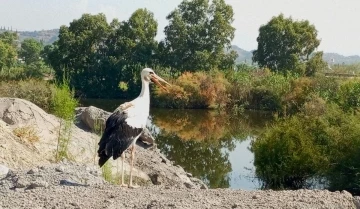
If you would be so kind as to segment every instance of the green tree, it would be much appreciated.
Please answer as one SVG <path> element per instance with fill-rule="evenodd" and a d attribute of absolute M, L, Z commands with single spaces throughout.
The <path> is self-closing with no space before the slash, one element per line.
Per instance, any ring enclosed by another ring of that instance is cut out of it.
<path fill-rule="evenodd" d="M 3 42 L 0 38 L 0 71 L 2 71 L 5 67 L 9 69 L 15 63 L 16 59 L 16 50 L 9 44 L 5 42 Z"/>
<path fill-rule="evenodd" d="M 59 34 L 59 40 L 55 42 L 53 46 L 46 47 L 43 51 L 45 55 L 45 61 L 51 64 L 55 70 L 57 79 L 61 80 L 65 73 L 70 77 L 70 85 L 87 97 L 132 97 L 135 91 L 139 93 L 136 85 L 141 67 L 152 65 L 157 43 L 155 39 L 157 28 L 157 23 L 154 19 L 152 13 L 145 9 L 139 9 L 133 13 L 129 20 L 120 22 L 115 18 L 109 25 L 104 14 L 93 15 L 85 14 L 80 18 L 71 22 L 69 27 L 61 26 Z M 120 80 L 129 84 L 129 90 L 125 92 L 118 88 Z"/>
<path fill-rule="evenodd" d="M 131 97 L 139 92 L 140 88 L 139 81 L 139 70 L 144 67 L 153 67 L 158 63 L 156 55 L 158 42 L 154 39 L 157 33 L 157 23 L 154 18 L 153 13 L 145 9 L 137 9 L 131 16 L 128 21 L 116 22 L 113 23 L 114 30 L 110 36 L 107 43 L 109 47 L 109 53 L 113 59 L 112 58 L 113 67 L 119 70 L 120 74 L 115 80 L 118 85 L 120 81 L 128 84 L 128 88 L 122 89 L 121 93 L 123 97 Z M 113 87 L 117 88 L 117 85 Z"/>
<path fill-rule="evenodd" d="M 121 47 L 122 51 L 119 50 L 118 53 L 133 63 L 148 65 L 152 64 L 153 60 L 153 55 L 157 47 L 158 42 L 154 39 L 157 33 L 157 28 L 158 24 L 154 18 L 154 14 L 146 9 L 137 9 L 131 16 L 128 21 L 123 21 L 118 31 L 121 35 L 118 42 Z"/>
<path fill-rule="evenodd" d="M 257 39 L 258 47 L 253 53 L 253 61 L 258 63 L 259 67 L 267 67 L 273 71 L 280 72 L 292 71 L 301 74 L 305 73 L 305 66 L 304 62 L 308 60 L 311 53 L 320 45 L 320 41 L 317 37 L 317 31 L 314 25 L 310 25 L 309 21 L 293 21 L 292 18 L 284 18 L 283 14 L 280 15 L 271 19 L 267 24 L 260 27 L 259 31 L 259 35 Z"/>
<path fill-rule="evenodd" d="M 42 50 L 43 46 L 40 42 L 32 38 L 28 38 L 30 39 L 25 39 L 21 44 L 21 49 L 19 53 L 19 56 L 23 57 L 25 59 L 25 63 L 28 65 L 32 63 L 38 62 L 40 59 L 40 54 Z"/>
<path fill-rule="evenodd" d="M 17 33 L 13 32 L 6 31 L 2 33 L 0 33 L 0 40 L 1 40 L 6 43 L 10 45 L 14 48 L 17 48 L 17 43 L 19 42 L 17 42 L 19 37 L 18 37 Z"/>
<path fill-rule="evenodd" d="M 316 52 L 309 60 L 306 64 L 306 68 L 305 75 L 308 76 L 313 76 L 318 72 L 325 69 L 327 67 L 327 63 L 323 60 L 323 53 L 322 51 L 320 52 Z"/>
<path fill-rule="evenodd" d="M 235 28 L 231 24 L 233 21 L 233 10 L 231 6 L 226 4 L 224 0 L 212 0 L 212 4 L 209 4 L 209 0 L 194 0 L 190 1 L 184 0 L 178 7 L 168 15 L 169 25 L 165 27 L 166 39 L 159 44 L 159 52 L 162 57 L 163 62 L 167 65 L 181 71 L 185 71 L 208 70 L 214 68 L 227 69 L 233 65 L 237 55 L 234 51 L 226 53 L 225 49 L 229 49 L 231 42 L 234 37 Z"/>
<path fill-rule="evenodd" d="M 48 60 L 51 64 L 55 71 L 56 77 L 58 80 L 62 80 L 65 73 L 70 79 L 70 85 L 76 89 L 88 95 L 95 96 L 94 94 L 102 93 L 104 89 L 104 84 L 107 79 L 105 76 L 105 69 L 108 65 L 104 62 L 107 55 L 107 47 L 105 43 L 109 34 L 110 27 L 104 14 L 93 15 L 89 14 L 83 14 L 82 17 L 71 22 L 69 26 L 61 26 L 59 32 L 59 40 L 55 42 L 53 47 L 47 47 L 44 51 L 47 55 L 45 60 Z M 118 76 L 110 71 L 108 71 L 109 76 Z"/>

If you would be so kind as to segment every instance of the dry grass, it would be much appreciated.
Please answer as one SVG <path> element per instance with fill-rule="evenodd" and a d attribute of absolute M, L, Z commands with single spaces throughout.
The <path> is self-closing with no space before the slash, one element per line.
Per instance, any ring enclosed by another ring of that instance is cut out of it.
<path fill-rule="evenodd" d="M 26 142 L 30 142 L 32 144 L 39 141 L 39 136 L 37 135 L 37 131 L 31 126 L 23 126 L 25 127 L 20 127 L 13 130 L 13 133 L 22 140 Z"/>

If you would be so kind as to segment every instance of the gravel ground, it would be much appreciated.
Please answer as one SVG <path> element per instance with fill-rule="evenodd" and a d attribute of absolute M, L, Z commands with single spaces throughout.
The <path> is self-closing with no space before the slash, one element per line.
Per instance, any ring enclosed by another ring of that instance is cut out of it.
<path fill-rule="evenodd" d="M 278 192 L 270 191 L 247 191 L 224 189 L 217 189 L 201 190 L 191 189 L 141 188 L 135 189 L 121 188 L 109 185 L 102 185 L 100 186 L 81 187 L 67 186 L 60 186 L 45 188 L 42 187 L 30 190 L 12 191 L 0 197 L 0 205 L 4 208 L 92 208 L 96 209 L 103 208 L 167 208 L 275 208 L 337 208 L 341 209 L 356 208 L 353 197 L 347 192 L 338 192 L 332 193 L 328 191 L 313 190 L 283 191 Z"/>
<path fill-rule="evenodd" d="M 109 184 L 102 179 L 100 170 L 94 166 L 89 166 L 65 163 L 36 167 L 29 170 L 15 171 L 10 171 L 5 177 L 0 180 L 0 208 L 10 208 L 12 209 L 21 208 L 97 208 L 119 209 L 126 208 L 230 208 L 332 208 L 341 209 L 356 208 L 356 199 L 349 192 L 330 192 L 326 190 L 266 191 L 250 191 L 226 189 L 196 189 L 176 188 L 169 186 L 152 186 L 142 187 L 135 189 L 124 188 L 114 185 Z"/>

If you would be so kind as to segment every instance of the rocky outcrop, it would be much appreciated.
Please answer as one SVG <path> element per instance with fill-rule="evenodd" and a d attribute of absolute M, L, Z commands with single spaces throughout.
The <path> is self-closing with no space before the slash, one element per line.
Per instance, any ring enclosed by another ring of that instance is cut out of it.
<path fill-rule="evenodd" d="M 0 164 L 3 164 L 10 168 L 29 168 L 53 163 L 57 145 L 58 134 L 61 120 L 53 115 L 47 113 L 34 104 L 25 100 L 14 98 L 0 98 Z M 198 179 L 192 178 L 179 166 L 175 166 L 159 152 L 161 151 L 154 146 L 148 146 L 155 142 L 148 129 L 141 138 L 142 142 L 137 150 L 135 165 L 134 175 L 143 182 L 166 187 L 189 188 L 206 188 L 205 184 Z M 94 133 L 94 129 L 98 126 L 103 127 L 106 120 L 110 113 L 94 107 L 76 108 L 77 120 L 71 131 L 71 136 L 68 153 L 72 161 L 86 165 L 97 166 L 97 146 L 100 136 Z M 27 141 L 18 136 L 14 135 L 14 131 L 24 127 L 33 129 L 38 141 Z M 120 169 L 121 161 L 109 159 L 110 167 L 113 174 L 117 174 Z M 126 174 L 131 169 L 127 161 L 124 166 Z"/>

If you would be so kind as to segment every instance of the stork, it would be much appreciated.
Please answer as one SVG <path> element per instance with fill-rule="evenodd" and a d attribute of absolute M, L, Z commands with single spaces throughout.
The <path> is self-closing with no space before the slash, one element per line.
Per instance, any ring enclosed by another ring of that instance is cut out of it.
<path fill-rule="evenodd" d="M 98 144 L 99 146 L 98 153 L 99 159 L 98 163 L 101 168 L 111 156 L 115 161 L 120 155 L 122 159 L 121 178 L 121 186 L 127 186 L 130 188 L 136 188 L 137 186 L 132 184 L 132 174 L 135 155 L 135 147 L 137 139 L 146 131 L 146 123 L 149 115 L 150 103 L 150 97 L 149 84 L 153 82 L 162 88 L 166 90 L 166 87 L 162 85 L 159 81 L 163 82 L 166 84 L 171 85 L 153 72 L 151 68 L 144 68 L 141 73 L 142 88 L 139 96 L 135 99 L 129 102 L 126 102 L 120 105 L 107 119 L 105 129 Z M 131 151 L 131 159 L 130 178 L 129 185 L 124 185 L 124 171 L 125 151 L 130 147 Z"/>

